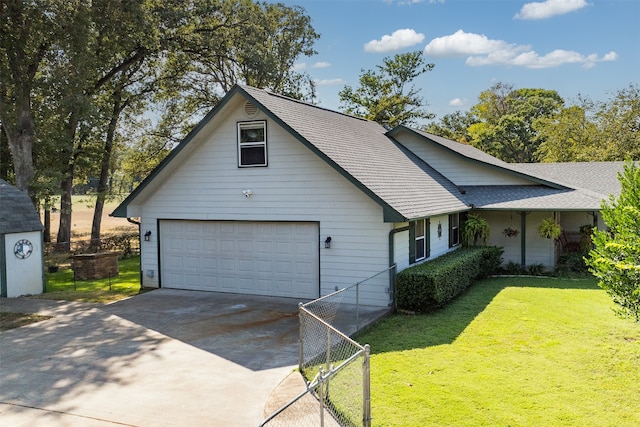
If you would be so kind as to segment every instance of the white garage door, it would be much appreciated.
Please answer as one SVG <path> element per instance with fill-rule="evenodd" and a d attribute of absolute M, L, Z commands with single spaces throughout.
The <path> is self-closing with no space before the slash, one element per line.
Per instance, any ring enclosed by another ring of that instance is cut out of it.
<path fill-rule="evenodd" d="M 317 223 L 306 223 L 207 221 L 162 220 L 160 226 L 162 287 L 172 288 L 292 297 L 316 299 L 319 295 L 319 232 Z"/>

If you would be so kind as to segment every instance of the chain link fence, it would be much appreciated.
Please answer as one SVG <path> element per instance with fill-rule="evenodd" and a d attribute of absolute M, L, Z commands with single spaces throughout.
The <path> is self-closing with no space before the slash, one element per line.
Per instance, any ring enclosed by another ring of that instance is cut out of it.
<path fill-rule="evenodd" d="M 395 265 L 361 282 L 305 304 L 300 303 L 299 310 L 300 334 L 299 339 L 299 368 L 307 384 L 307 389 L 264 421 L 260 426 L 370 426 L 371 420 L 370 403 L 369 346 L 360 344 L 348 337 L 389 312 L 389 308 L 366 305 L 367 299 L 363 297 L 363 291 L 380 290 L 389 294 L 389 306 L 391 306 L 395 276 Z"/>

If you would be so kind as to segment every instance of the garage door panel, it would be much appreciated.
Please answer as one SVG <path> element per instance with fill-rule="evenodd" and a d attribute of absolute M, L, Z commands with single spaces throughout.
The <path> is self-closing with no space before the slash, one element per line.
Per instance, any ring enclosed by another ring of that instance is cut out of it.
<path fill-rule="evenodd" d="M 282 296 L 294 296 L 304 298 L 316 298 L 319 294 L 319 260 L 318 223 L 233 222 L 164 220 L 160 222 L 160 232 L 162 273 L 162 282 L 164 287 Z"/>

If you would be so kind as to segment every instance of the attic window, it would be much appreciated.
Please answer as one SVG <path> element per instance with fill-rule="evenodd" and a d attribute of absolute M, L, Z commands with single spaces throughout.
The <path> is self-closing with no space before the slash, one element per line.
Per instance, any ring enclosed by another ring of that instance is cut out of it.
<path fill-rule="evenodd" d="M 242 122 L 238 123 L 238 163 L 239 167 L 244 167 L 267 166 L 267 152 L 266 129 L 266 121 L 254 121 L 250 122 Z"/>

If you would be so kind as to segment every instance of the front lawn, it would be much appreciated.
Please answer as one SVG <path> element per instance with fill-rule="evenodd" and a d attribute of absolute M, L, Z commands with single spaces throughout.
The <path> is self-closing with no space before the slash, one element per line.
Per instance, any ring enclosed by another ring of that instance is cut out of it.
<path fill-rule="evenodd" d="M 549 278 L 496 278 L 479 282 L 447 306 L 431 314 L 414 316 L 396 315 L 385 320 L 357 338 L 358 342 L 371 344 L 371 381 L 373 426 L 543 426 L 640 426 L 640 412 L 637 408 L 640 397 L 640 323 L 615 317 L 610 299 L 596 284 L 595 280 L 561 280 Z"/>

